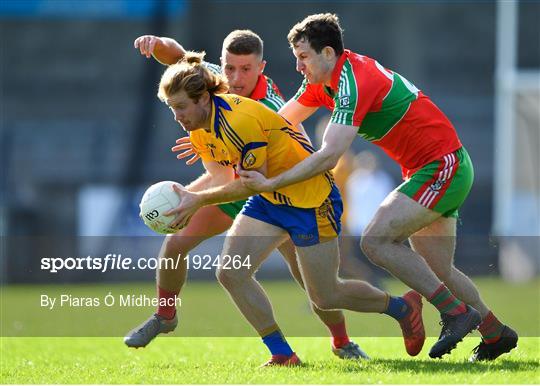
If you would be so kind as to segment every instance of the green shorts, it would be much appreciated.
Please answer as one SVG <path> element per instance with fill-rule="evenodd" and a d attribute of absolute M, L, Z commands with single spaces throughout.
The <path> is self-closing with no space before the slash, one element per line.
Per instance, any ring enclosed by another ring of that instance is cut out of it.
<path fill-rule="evenodd" d="M 437 160 L 427 164 L 416 172 L 396 189 L 411 198 L 427 208 L 442 214 L 443 217 L 458 217 L 458 210 L 462 205 L 471 189 L 474 178 L 474 170 L 471 159 L 463 146 L 461 148 Z"/>
<path fill-rule="evenodd" d="M 240 200 L 242 201 L 238 201 L 224 204 L 219 204 L 218 207 L 220 209 L 227 215 L 233 219 L 239 214 L 243 207 L 246 201 L 247 200 Z"/>

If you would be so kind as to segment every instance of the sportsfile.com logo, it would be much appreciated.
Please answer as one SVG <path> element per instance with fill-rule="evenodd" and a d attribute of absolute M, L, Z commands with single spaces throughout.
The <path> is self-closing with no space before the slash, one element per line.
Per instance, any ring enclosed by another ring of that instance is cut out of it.
<path fill-rule="evenodd" d="M 51 273 L 55 273 L 65 270 L 69 271 L 74 270 L 84 270 L 104 272 L 118 270 L 157 270 L 155 269 L 177 271 L 180 266 L 184 266 L 188 269 L 201 270 L 209 270 L 218 268 L 227 270 L 232 269 L 237 270 L 251 267 L 250 255 L 243 256 L 237 255 L 210 255 L 188 254 L 175 258 L 155 257 L 134 259 L 130 257 L 124 257 L 122 254 L 110 253 L 104 256 L 66 257 L 45 257 L 40 259 L 40 269 Z"/>

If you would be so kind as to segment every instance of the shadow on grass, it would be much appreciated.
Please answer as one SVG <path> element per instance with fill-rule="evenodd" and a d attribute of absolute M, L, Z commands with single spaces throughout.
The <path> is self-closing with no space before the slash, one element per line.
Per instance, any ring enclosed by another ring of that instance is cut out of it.
<path fill-rule="evenodd" d="M 347 372 L 360 372 L 364 370 L 372 371 L 379 367 L 385 371 L 407 372 L 424 373 L 428 374 L 437 373 L 457 373 L 461 372 L 468 373 L 483 373 L 489 371 L 503 370 L 513 372 L 539 370 L 540 362 L 532 360 L 508 360 L 504 359 L 493 362 L 481 362 L 471 363 L 467 361 L 457 362 L 448 362 L 441 360 L 422 360 L 400 359 L 373 359 L 369 361 L 356 362 L 352 361 L 345 363 L 340 367 L 340 371 Z M 309 369 L 317 370 L 321 368 L 321 364 L 305 362 L 303 367 Z"/>

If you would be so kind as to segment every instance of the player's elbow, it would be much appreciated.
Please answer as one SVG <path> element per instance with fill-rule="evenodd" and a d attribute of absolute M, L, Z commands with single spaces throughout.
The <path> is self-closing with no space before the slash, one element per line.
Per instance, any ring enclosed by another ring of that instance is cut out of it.
<path fill-rule="evenodd" d="M 325 171 L 334 169 L 337 165 L 339 161 L 340 155 L 341 154 L 336 153 L 336 152 L 329 149 L 322 149 L 321 154 L 322 161 L 321 163 Z"/>

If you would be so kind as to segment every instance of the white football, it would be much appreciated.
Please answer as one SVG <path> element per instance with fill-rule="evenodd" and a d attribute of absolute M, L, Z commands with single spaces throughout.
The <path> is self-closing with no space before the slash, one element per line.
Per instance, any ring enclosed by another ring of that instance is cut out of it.
<path fill-rule="evenodd" d="M 152 230 L 161 234 L 170 234 L 175 233 L 179 230 L 168 226 L 174 219 L 176 215 L 166 216 L 162 214 L 176 207 L 180 204 L 180 198 L 177 193 L 173 190 L 173 185 L 181 185 L 172 181 L 163 181 L 150 186 L 145 192 L 140 203 L 140 216 L 146 225 Z"/>

